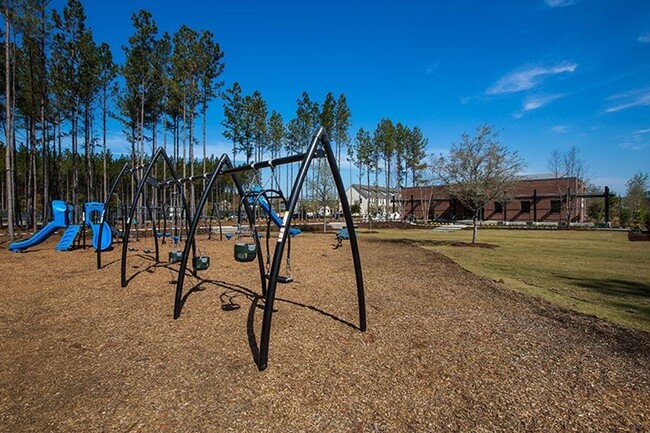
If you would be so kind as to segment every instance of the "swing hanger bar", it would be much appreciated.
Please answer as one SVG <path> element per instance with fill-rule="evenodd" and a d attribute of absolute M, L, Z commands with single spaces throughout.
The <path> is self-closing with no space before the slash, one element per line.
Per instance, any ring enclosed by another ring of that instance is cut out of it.
<path fill-rule="evenodd" d="M 269 168 L 273 169 L 277 166 L 302 161 L 307 154 L 303 153 L 274 159 L 256 162 L 253 163 L 225 169 L 220 172 L 221 175 L 225 175 L 249 171 L 256 171 L 263 168 Z M 186 183 L 209 178 L 214 173 L 203 173 L 203 174 L 175 179 L 171 178 L 158 183 L 158 187 L 164 187 L 176 184 Z M 318 149 L 314 154 L 314 158 L 324 158 L 326 155 L 322 149 Z"/>
<path fill-rule="evenodd" d="M 141 166 L 135 166 L 127 170 L 128 173 L 133 173 L 144 169 L 146 167 L 139 165 Z"/>
<path fill-rule="evenodd" d="M 269 160 L 256 162 L 253 163 L 225 169 L 220 173 L 224 175 L 238 173 L 248 171 L 256 171 L 263 168 L 273 168 L 280 165 L 304 161 L 306 154 L 304 153 Z M 314 158 L 322 158 L 327 157 L 322 149 L 318 149 L 314 154 Z"/>

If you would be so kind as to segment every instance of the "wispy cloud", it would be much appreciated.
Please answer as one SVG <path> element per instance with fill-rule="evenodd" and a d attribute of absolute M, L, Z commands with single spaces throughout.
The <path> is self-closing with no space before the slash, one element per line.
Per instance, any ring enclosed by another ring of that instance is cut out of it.
<path fill-rule="evenodd" d="M 650 43 L 650 32 L 649 32 L 639 35 L 638 40 L 639 42 L 644 43 Z"/>
<path fill-rule="evenodd" d="M 606 109 L 606 113 L 612 113 L 635 107 L 650 105 L 650 88 L 642 88 L 610 96 L 607 100 L 614 101 L 612 105 Z"/>
<path fill-rule="evenodd" d="M 629 135 L 622 138 L 617 146 L 619 149 L 629 151 L 641 151 L 649 147 L 648 136 L 647 138 L 646 134 L 650 133 L 650 128 L 648 129 L 642 129 L 634 131 Z"/>
<path fill-rule="evenodd" d="M 550 95 L 540 95 L 530 96 L 525 99 L 522 107 L 523 111 L 530 111 L 538 109 L 556 100 L 561 98 L 566 95 L 560 94 L 554 94 Z"/>
<path fill-rule="evenodd" d="M 435 61 L 437 62 L 433 62 L 428 65 L 427 64 L 426 73 L 427 75 L 431 75 L 438 67 L 440 63 L 439 61 Z"/>
<path fill-rule="evenodd" d="M 626 141 L 621 143 L 617 146 L 618 148 L 623 150 L 640 151 L 646 148 L 648 144 L 642 143 L 627 141 Z"/>
<path fill-rule="evenodd" d="M 226 141 L 221 140 L 217 140 L 206 143 L 206 152 L 208 156 L 213 156 L 218 157 L 225 153 L 232 153 L 232 144 Z M 201 155 L 202 158 L 202 152 Z"/>
<path fill-rule="evenodd" d="M 489 95 L 495 95 L 507 93 L 514 93 L 531 89 L 538 86 L 543 80 L 551 76 L 568 73 L 573 73 L 576 69 L 578 65 L 574 63 L 566 62 L 551 66 L 531 66 L 510 72 L 498 80 L 485 91 Z"/>
<path fill-rule="evenodd" d="M 545 0 L 545 2 L 549 7 L 553 8 L 570 6 L 571 5 L 577 3 L 577 0 Z"/>
<path fill-rule="evenodd" d="M 567 125 L 557 125 L 555 126 L 554 126 L 550 129 L 555 133 L 562 134 L 568 132 L 569 128 Z"/>

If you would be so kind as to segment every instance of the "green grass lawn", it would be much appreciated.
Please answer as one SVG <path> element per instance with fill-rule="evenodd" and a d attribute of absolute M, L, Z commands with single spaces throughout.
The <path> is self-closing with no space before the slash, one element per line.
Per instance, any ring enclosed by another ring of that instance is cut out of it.
<path fill-rule="evenodd" d="M 650 242 L 628 242 L 626 233 L 618 232 L 529 230 L 479 229 L 477 242 L 495 245 L 495 248 L 471 248 L 450 245 L 454 242 L 471 242 L 471 229 L 450 233 L 440 233 L 429 230 L 380 230 L 376 233 L 360 234 L 364 236 L 391 239 L 404 239 L 416 241 L 421 247 L 439 252 L 449 257 L 473 273 L 503 282 L 509 287 L 547 300 L 563 307 L 593 315 L 630 327 L 650 331 Z"/>

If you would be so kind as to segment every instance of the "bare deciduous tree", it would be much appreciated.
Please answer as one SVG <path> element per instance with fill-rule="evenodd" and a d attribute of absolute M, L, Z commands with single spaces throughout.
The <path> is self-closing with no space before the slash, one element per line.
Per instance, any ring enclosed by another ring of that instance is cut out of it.
<path fill-rule="evenodd" d="M 562 209 L 567 226 L 571 222 L 578 209 L 580 201 L 576 196 L 588 181 L 588 168 L 586 163 L 580 156 L 579 150 L 574 145 L 570 148 L 563 152 L 556 150 L 552 151 L 548 166 L 556 180 L 559 195 L 562 197 Z"/>
<path fill-rule="evenodd" d="M 490 125 L 484 124 L 477 127 L 475 137 L 464 132 L 460 143 L 453 143 L 448 156 L 441 155 L 434 161 L 435 165 L 434 169 L 440 179 L 447 187 L 449 194 L 460 201 L 464 207 L 472 212 L 473 230 L 472 243 L 476 243 L 477 235 L 477 223 L 481 209 L 488 203 L 495 200 L 502 200 L 509 195 L 513 184 L 525 164 L 516 151 L 511 151 L 498 141 L 498 132 Z"/>

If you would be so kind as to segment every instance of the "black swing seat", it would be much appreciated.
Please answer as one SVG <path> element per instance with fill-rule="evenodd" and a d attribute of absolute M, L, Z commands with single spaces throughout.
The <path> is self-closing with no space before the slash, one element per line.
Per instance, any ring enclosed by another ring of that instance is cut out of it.
<path fill-rule="evenodd" d="M 294 281 L 292 277 L 291 276 L 287 276 L 279 275 L 277 281 L 278 283 L 283 284 L 288 284 L 293 282 Z M 271 274 L 267 273 L 266 276 L 267 279 L 269 279 Z"/>
<path fill-rule="evenodd" d="M 176 262 L 180 262 L 182 259 L 183 252 L 181 251 L 170 251 L 169 254 L 169 262 L 176 263 Z"/>
<path fill-rule="evenodd" d="M 193 265 L 195 270 L 199 271 L 208 269 L 210 265 L 210 257 L 206 256 L 195 256 L 193 260 Z"/>

